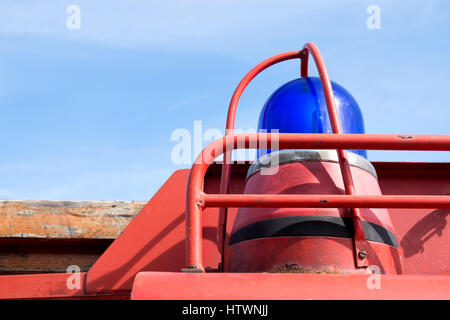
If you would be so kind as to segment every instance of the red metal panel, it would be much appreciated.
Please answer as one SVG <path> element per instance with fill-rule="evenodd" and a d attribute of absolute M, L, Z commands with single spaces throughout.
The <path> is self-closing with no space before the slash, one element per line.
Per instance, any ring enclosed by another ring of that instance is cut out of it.
<path fill-rule="evenodd" d="M 450 238 L 450 209 L 389 209 L 390 214 L 404 257 L 404 273 L 408 274 L 437 275 L 450 275 L 450 248 L 449 244 Z M 377 171 L 382 192 L 386 195 L 395 195 L 408 194 L 418 197 L 425 195 L 446 196 L 450 199 L 450 163 L 394 163 L 388 162 L 378 163 L 373 164 Z"/>
<path fill-rule="evenodd" d="M 166 182 L 143 209 L 130 223 L 121 234 L 96 262 L 88 272 L 86 283 L 88 292 L 108 292 L 120 290 L 130 290 L 135 276 L 139 271 L 171 271 L 178 272 L 185 267 L 186 248 L 185 243 L 185 198 L 186 184 L 189 170 L 183 169 L 175 172 Z M 204 211 L 203 225 L 202 230 L 205 236 L 202 242 L 204 247 L 204 265 L 213 268 L 217 268 L 220 258 L 216 243 L 218 208 L 209 208 Z M 215 193 L 219 192 L 220 176 L 220 166 L 212 165 L 205 178 L 205 191 Z M 247 166 L 239 166 L 233 171 L 231 192 L 241 193 L 243 190 Z M 236 210 L 230 210 L 233 218 Z"/>
<path fill-rule="evenodd" d="M 104 292 L 120 290 L 130 290 L 135 276 L 141 270 L 154 271 L 180 271 L 185 265 L 185 194 L 186 182 L 189 170 L 179 170 L 172 175 L 148 203 L 90 269 L 87 274 L 86 282 L 87 292 Z M 217 209 L 211 209 L 205 215 L 202 228 L 206 238 L 202 241 L 205 252 L 205 264 L 216 268 L 220 259 L 216 245 L 216 239 Z"/>
<path fill-rule="evenodd" d="M 375 278 L 369 278 L 370 275 L 347 275 L 275 273 L 187 273 L 143 272 L 136 276 L 131 296 L 132 299 L 142 299 L 163 300 L 167 299 L 184 300 L 197 300 L 201 299 L 218 300 L 278 300 L 321 299 L 351 299 L 355 300 L 366 299 L 381 299 L 385 300 L 396 299 L 450 299 L 450 277 L 440 276 L 407 276 L 381 275 L 379 279 L 380 289 L 376 289 L 378 284 Z"/>
<path fill-rule="evenodd" d="M 80 288 L 69 289 L 66 282 L 73 273 L 66 273 L 62 274 L 49 274 L 27 275 L 18 275 L 0 276 L 0 299 L 22 299 L 45 298 L 61 298 L 80 297 L 84 295 L 84 289 L 85 273 L 80 273 Z"/>
<path fill-rule="evenodd" d="M 42 274 L 14 275 L 0 276 L 0 300 L 8 299 L 12 300 L 25 299 L 68 300 L 126 300 L 130 299 L 130 291 L 118 291 L 108 294 L 99 292 L 88 294 L 85 291 L 85 283 L 86 273 L 79 273 L 79 287 L 75 286 L 72 288 L 74 281 L 72 277 L 76 275 L 72 273 L 57 273 L 53 274 Z M 67 285 L 69 281 L 70 286 Z"/>

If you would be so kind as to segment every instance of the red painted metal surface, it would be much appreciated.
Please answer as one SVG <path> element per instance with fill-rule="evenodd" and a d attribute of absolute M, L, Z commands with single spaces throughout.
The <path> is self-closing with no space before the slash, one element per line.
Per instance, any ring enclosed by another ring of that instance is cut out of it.
<path fill-rule="evenodd" d="M 72 278 L 76 275 L 72 273 L 38 274 L 0 276 L 0 299 L 8 299 L 12 300 L 23 299 L 73 299 L 80 300 L 84 299 L 99 300 L 103 299 L 114 300 L 124 300 L 130 298 L 130 291 L 122 292 L 117 291 L 111 294 L 107 294 L 98 292 L 89 295 L 86 291 L 85 283 L 86 273 L 78 273 L 79 279 L 79 284 Z"/>
<path fill-rule="evenodd" d="M 279 165 L 277 175 L 264 175 L 258 172 L 251 176 L 247 181 L 242 199 L 255 194 L 274 195 L 293 195 L 302 197 L 308 195 L 319 196 L 322 200 L 318 203 L 329 206 L 327 198 L 331 193 L 335 196 L 345 194 L 343 182 L 338 163 L 328 162 L 309 161 L 307 162 L 296 162 Z M 313 208 L 315 207 L 290 208 L 277 207 L 271 204 L 269 208 L 241 208 L 235 222 L 234 228 L 239 229 L 249 224 L 268 219 L 282 217 L 304 215 L 345 217 L 351 218 L 351 212 L 345 207 Z M 377 179 L 370 173 L 360 168 L 351 166 L 352 175 L 355 179 L 355 188 L 358 194 L 369 196 L 381 196 L 381 191 Z M 385 209 L 365 209 L 360 213 L 363 220 L 380 225 L 395 233 L 389 214 Z M 212 195 L 206 195 L 206 205 L 209 206 Z"/>
<path fill-rule="evenodd" d="M 450 248 L 448 244 L 450 239 L 450 209 L 425 209 L 415 208 L 413 209 L 390 209 L 391 218 L 396 230 L 397 237 L 404 256 L 404 274 L 438 275 L 450 275 Z M 450 163 L 375 163 L 383 194 L 388 195 L 408 194 L 419 197 L 425 195 L 438 195 L 450 197 Z"/>
<path fill-rule="evenodd" d="M 67 282 L 72 275 L 72 273 L 68 274 L 53 274 L 31 275 L 20 275 L 0 276 L 0 299 L 22 299 L 45 298 L 60 298 L 79 297 L 85 294 L 84 289 L 85 273 L 80 273 L 80 288 L 69 289 Z"/>
<path fill-rule="evenodd" d="M 294 264 L 299 267 L 311 270 L 333 270 L 337 272 L 357 272 L 358 265 L 355 261 L 355 248 L 344 246 L 343 243 L 353 243 L 351 239 L 340 240 L 335 238 L 330 242 L 327 235 L 306 240 L 303 236 L 285 238 L 278 235 L 264 240 L 256 239 L 250 239 L 227 246 L 224 255 L 224 272 L 268 272 L 281 269 L 285 264 Z M 306 195 L 324 195 L 319 202 L 328 202 L 326 194 L 345 194 L 339 163 L 315 161 L 307 162 L 296 162 L 279 165 L 276 174 L 268 175 L 258 172 L 252 175 L 247 181 L 242 199 L 245 200 L 247 195 L 257 194 L 270 195 L 293 195 L 295 199 L 300 195 L 304 200 Z M 349 218 L 353 217 L 351 210 L 344 208 L 285 208 L 281 206 L 269 208 L 241 208 L 238 212 L 231 234 L 235 234 L 242 228 L 260 222 L 280 218 L 307 216 Z M 399 250 L 390 250 L 388 243 L 372 245 L 366 242 L 366 263 L 379 265 L 386 273 L 399 273 L 402 268 L 392 264 L 392 260 L 401 261 Z M 381 191 L 376 178 L 368 171 L 352 165 L 351 172 L 355 182 L 354 186 L 357 193 L 364 195 L 381 196 Z M 384 208 L 364 208 L 360 210 L 361 220 L 373 223 L 395 233 L 388 211 Z M 205 205 L 210 205 L 207 197 Z M 263 204 L 268 203 L 262 198 Z M 295 228 L 295 223 L 290 226 Z M 389 252 L 392 256 L 384 253 Z"/>
<path fill-rule="evenodd" d="M 189 173 L 189 169 L 181 169 L 172 174 L 147 204 L 96 262 L 87 273 L 86 282 L 86 290 L 91 293 L 98 292 L 113 292 L 127 290 L 131 290 L 133 281 L 136 274 L 141 271 L 169 271 L 178 272 L 185 267 L 186 258 L 185 239 L 185 222 L 186 186 Z M 216 243 L 218 208 L 206 208 L 202 222 L 204 257 L 203 263 L 206 267 L 217 268 L 220 261 L 220 256 Z M 206 173 L 204 188 L 206 192 L 217 193 L 219 192 L 221 166 L 214 164 Z M 241 193 L 244 185 L 246 166 L 240 166 L 231 174 L 231 191 Z"/>
<path fill-rule="evenodd" d="M 224 262 L 224 272 L 290 272 L 295 271 L 305 273 L 325 273 L 332 274 L 365 273 L 367 269 L 359 269 L 353 259 L 354 253 L 353 240 L 349 238 L 329 237 L 299 237 L 278 237 L 275 242 L 269 238 L 253 239 L 234 244 L 226 248 Z M 375 265 L 380 268 L 380 272 L 384 274 L 401 274 L 403 270 L 401 253 L 399 249 L 378 242 L 367 241 L 367 259 L 370 265 Z"/>
<path fill-rule="evenodd" d="M 186 199 L 186 233 L 187 267 L 193 269 L 204 270 L 202 259 L 202 211 L 206 206 L 243 207 L 310 207 L 385 208 L 395 207 L 400 208 L 446 208 L 450 207 L 450 198 L 445 196 L 422 196 L 418 197 L 404 196 L 391 197 L 387 196 L 341 195 L 315 195 L 234 195 L 223 194 L 208 195 L 203 192 L 203 182 L 206 171 L 215 158 L 225 151 L 241 148 L 249 148 L 265 138 L 269 146 L 273 139 L 277 139 L 280 149 L 360 149 L 373 150 L 377 149 L 386 150 L 450 150 L 450 136 L 428 135 L 395 135 L 341 134 L 284 134 L 239 134 L 229 135 L 215 141 L 203 150 L 194 163 L 189 176 Z"/>
<path fill-rule="evenodd" d="M 181 271 L 185 261 L 185 194 L 186 182 L 189 170 L 179 170 L 173 174 L 147 204 L 96 262 L 87 273 L 86 280 L 86 286 L 87 292 L 111 292 L 123 290 L 130 290 L 135 276 L 141 270 L 154 271 Z M 205 251 L 205 258 L 204 263 L 208 266 L 217 267 L 220 258 L 216 245 L 216 239 L 217 209 L 211 209 L 205 212 L 205 216 L 202 222 L 202 231 L 205 236 L 202 241 L 202 245 Z M 205 189 L 210 189 L 207 184 Z M 218 185 L 219 181 L 214 181 Z"/>
<path fill-rule="evenodd" d="M 289 300 L 312 299 L 350 299 L 354 300 L 367 299 L 381 299 L 385 300 L 408 299 L 450 299 L 450 277 L 440 276 L 413 276 L 381 275 L 378 290 L 376 280 L 368 275 L 355 275 L 305 274 L 261 273 L 174 273 L 145 272 L 137 274 L 131 297 L 133 299 L 147 299 L 162 300 L 166 299 L 183 300 L 199 300 L 203 299 L 218 300 Z"/>

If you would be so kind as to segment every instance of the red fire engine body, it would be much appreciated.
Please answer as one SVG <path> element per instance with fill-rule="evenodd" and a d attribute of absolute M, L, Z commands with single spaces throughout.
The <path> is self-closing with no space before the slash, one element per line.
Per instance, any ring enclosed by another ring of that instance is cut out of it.
<path fill-rule="evenodd" d="M 225 136 L 206 147 L 191 168 L 175 171 L 152 198 L 87 272 L 80 273 L 80 286 L 68 286 L 74 274 L 37 274 L 0 276 L 0 299 L 13 299 L 266 299 L 450 299 L 450 232 L 446 222 L 450 211 L 450 163 L 368 162 L 344 150 L 399 150 L 450 151 L 450 135 L 405 135 L 343 134 L 329 77 L 320 53 L 314 43 L 307 43 L 302 50 L 284 53 L 263 61 L 248 73 L 237 87 L 230 104 Z M 233 134 L 234 120 L 239 99 L 249 82 L 265 68 L 286 60 L 301 59 L 301 77 L 308 77 L 308 58 L 311 54 L 316 63 L 333 132 L 328 134 L 298 133 Z M 238 164 L 231 161 L 231 151 L 240 148 L 250 148 L 264 139 L 269 145 L 276 140 L 282 156 L 290 160 L 279 164 L 278 176 L 264 175 L 255 163 Z M 312 153 L 299 153 L 294 150 L 316 150 L 312 159 Z M 222 153 L 224 157 L 223 164 L 213 163 Z M 293 157 L 303 157 L 301 161 L 291 161 Z"/>

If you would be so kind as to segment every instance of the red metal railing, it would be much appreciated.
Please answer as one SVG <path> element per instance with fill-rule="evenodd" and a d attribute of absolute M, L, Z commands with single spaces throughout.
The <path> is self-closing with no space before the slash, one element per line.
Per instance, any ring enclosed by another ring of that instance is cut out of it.
<path fill-rule="evenodd" d="M 302 50 L 289 52 L 278 55 L 268 59 L 259 64 L 254 68 L 245 76 L 236 89 L 231 100 L 227 118 L 226 131 L 226 135 L 232 134 L 234 129 L 235 117 L 239 100 L 243 92 L 252 79 L 263 70 L 279 62 L 297 58 L 301 59 L 301 77 L 308 77 L 308 68 L 309 52 L 312 55 L 316 64 L 323 89 L 326 104 L 333 133 L 338 134 L 342 133 L 341 127 L 330 80 L 324 61 L 320 52 L 315 44 L 307 42 Z M 345 150 L 337 149 L 338 157 L 343 179 L 346 194 L 351 195 L 355 194 L 354 185 L 347 156 Z M 365 236 L 359 209 L 353 207 L 354 242 L 355 252 L 366 252 Z M 227 214 L 227 208 L 221 208 L 219 212 L 218 231 L 217 238 L 219 251 L 223 254 L 225 241 Z M 230 172 L 231 152 L 226 152 L 222 169 L 221 186 L 220 193 L 225 194 L 229 193 Z M 360 258 L 356 258 L 357 265 L 362 267 L 368 265 L 365 254 Z"/>
<path fill-rule="evenodd" d="M 191 170 L 187 186 L 186 221 L 187 268 L 202 270 L 202 230 L 201 213 L 204 207 L 220 207 L 218 226 L 218 246 L 223 258 L 226 231 L 227 207 L 343 207 L 352 208 L 355 235 L 354 240 L 355 260 L 358 267 L 369 265 L 363 255 L 360 259 L 358 253 L 366 249 L 366 242 L 359 209 L 379 207 L 390 208 L 450 208 L 450 197 L 440 196 L 426 196 L 422 197 L 412 196 L 356 196 L 345 149 L 390 150 L 450 150 L 450 136 L 424 135 L 415 136 L 405 135 L 372 135 L 342 134 L 330 80 L 322 57 L 316 46 L 309 42 L 299 51 L 292 51 L 275 56 L 260 63 L 245 76 L 236 89 L 231 100 L 228 113 L 225 137 L 215 141 L 205 148 L 196 160 Z M 263 70 L 279 62 L 292 59 L 301 59 L 301 76 L 308 76 L 308 58 L 309 52 L 313 56 L 320 76 L 333 134 L 233 134 L 236 110 L 240 97 L 251 80 Z M 233 149 L 252 148 L 264 141 L 270 144 L 278 138 L 279 149 L 337 149 L 346 195 L 239 195 L 229 195 L 231 155 Z M 203 193 L 203 181 L 207 169 L 214 159 L 225 152 L 223 163 L 220 194 L 210 195 Z"/>
<path fill-rule="evenodd" d="M 267 139 L 268 146 L 276 138 L 280 149 L 338 149 L 397 150 L 450 151 L 450 135 L 381 135 L 359 134 L 300 134 L 283 133 L 279 134 L 235 134 L 226 136 L 213 142 L 206 147 L 198 157 L 192 167 L 187 184 L 186 215 L 186 231 L 187 263 L 188 267 L 203 270 L 202 259 L 202 210 L 207 207 L 316 207 L 377 208 L 450 208 L 450 196 L 369 196 L 347 195 L 284 195 L 250 194 L 243 195 L 229 194 L 207 194 L 203 192 L 203 184 L 206 171 L 213 160 L 225 151 L 248 148 L 263 139 Z"/>

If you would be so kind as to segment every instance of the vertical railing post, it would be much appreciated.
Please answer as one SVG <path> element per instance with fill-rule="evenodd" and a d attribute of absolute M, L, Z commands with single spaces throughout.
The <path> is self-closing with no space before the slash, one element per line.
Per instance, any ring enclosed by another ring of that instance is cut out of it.
<path fill-rule="evenodd" d="M 330 79 L 324 61 L 320 52 L 315 44 L 311 42 L 307 42 L 303 48 L 307 50 L 304 54 L 307 56 L 310 52 L 316 64 L 323 89 L 331 126 L 334 134 L 343 134 L 340 123 L 338 111 L 336 105 Z M 359 267 L 364 267 L 368 266 L 367 251 L 367 244 L 359 208 L 352 208 L 354 231 L 355 264 Z M 355 195 L 355 190 L 349 163 L 347 156 L 346 151 L 342 149 L 337 149 L 338 157 L 346 194 L 351 195 Z M 307 67 L 303 67 L 301 72 L 305 72 L 304 76 L 307 76 Z M 307 61 L 307 58 L 306 58 L 302 61 Z"/>
<path fill-rule="evenodd" d="M 203 176 L 200 174 L 196 174 L 200 166 L 204 165 L 203 161 L 198 163 L 198 157 L 195 161 L 190 173 L 187 183 L 186 204 L 186 210 L 185 214 L 186 224 L 186 258 L 187 268 L 182 271 L 189 272 L 204 272 L 203 259 L 203 244 L 202 246 L 203 236 L 202 215 L 204 207 L 202 186 L 203 188 Z M 203 152 L 199 155 L 202 157 Z"/>

